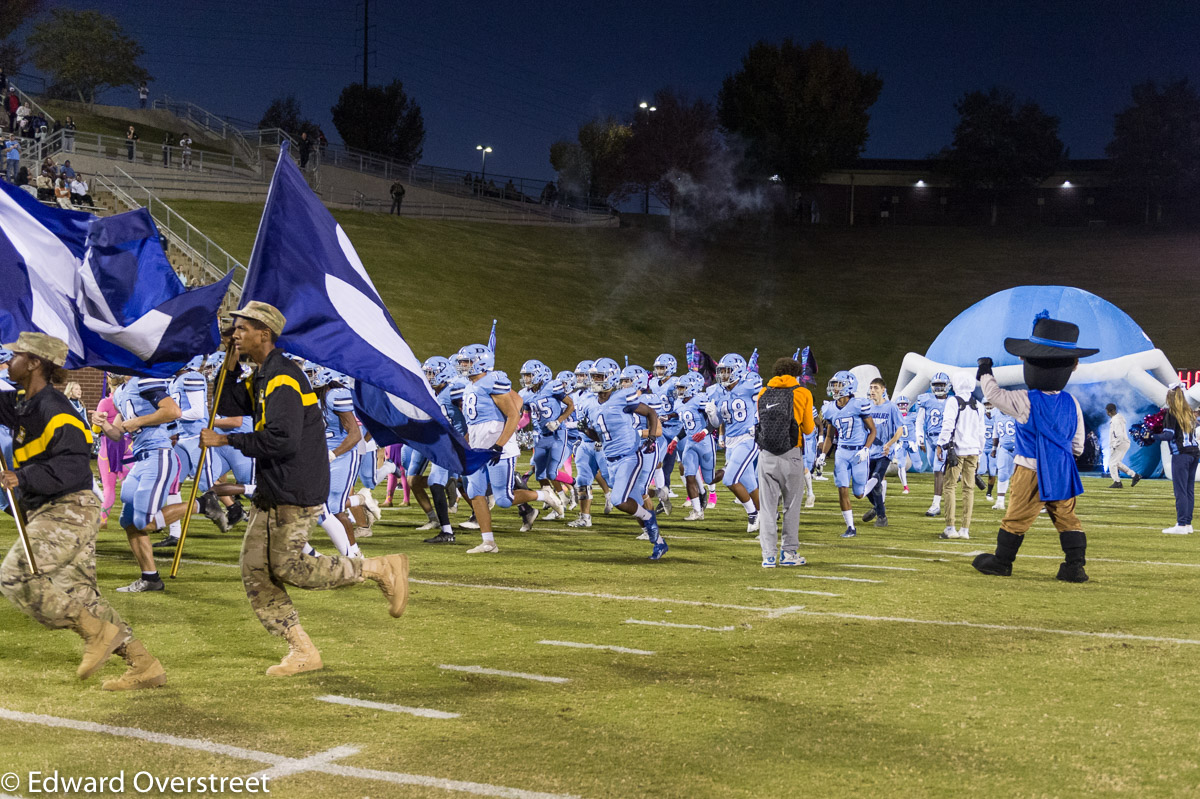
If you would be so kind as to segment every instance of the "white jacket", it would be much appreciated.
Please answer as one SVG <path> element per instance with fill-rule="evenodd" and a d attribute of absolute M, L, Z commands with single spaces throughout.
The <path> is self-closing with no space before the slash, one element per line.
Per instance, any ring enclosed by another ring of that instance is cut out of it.
<path fill-rule="evenodd" d="M 948 398 L 945 404 L 942 429 L 936 444 L 944 448 L 953 437 L 956 451 L 960 456 L 981 455 L 984 445 L 985 410 L 982 401 L 975 400 L 975 408 L 965 405 L 960 410 L 959 403 L 960 398 L 970 403 L 975 386 L 975 379 L 973 371 L 957 371 L 951 376 L 955 397 Z"/>

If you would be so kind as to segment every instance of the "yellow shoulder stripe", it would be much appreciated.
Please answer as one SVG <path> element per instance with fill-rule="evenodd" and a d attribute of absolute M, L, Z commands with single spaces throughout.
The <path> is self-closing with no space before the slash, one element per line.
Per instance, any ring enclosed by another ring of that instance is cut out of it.
<path fill-rule="evenodd" d="M 315 394 L 311 392 L 306 393 L 302 391 L 297 380 L 290 376 L 286 375 L 278 375 L 270 380 L 267 385 L 264 393 L 264 397 L 269 397 L 277 388 L 284 387 L 289 387 L 296 391 L 300 396 L 303 406 L 315 405 L 317 401 Z"/>
<path fill-rule="evenodd" d="M 14 450 L 14 459 L 17 464 L 21 464 L 45 452 L 56 432 L 65 427 L 75 427 L 83 433 L 87 443 L 92 444 L 94 439 L 91 432 L 79 417 L 73 414 L 61 413 L 52 417 L 42 433 L 38 438 Z"/>

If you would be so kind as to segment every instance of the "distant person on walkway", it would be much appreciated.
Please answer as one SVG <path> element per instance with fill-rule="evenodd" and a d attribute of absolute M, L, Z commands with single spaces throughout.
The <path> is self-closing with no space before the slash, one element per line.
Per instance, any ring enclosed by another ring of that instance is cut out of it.
<path fill-rule="evenodd" d="M 308 136 L 307 132 L 302 132 L 298 146 L 299 163 L 301 170 L 307 167 L 308 160 L 312 150 L 312 143 Z"/>
<path fill-rule="evenodd" d="M 5 157 L 6 177 L 9 182 L 15 183 L 20 163 L 20 143 L 18 138 L 15 134 L 9 136 L 5 142 Z"/>
<path fill-rule="evenodd" d="M 1194 505 L 1194 490 L 1198 460 L 1200 456 L 1196 415 L 1189 403 L 1183 385 L 1177 382 L 1172 385 L 1167 394 L 1167 412 L 1164 419 L 1162 432 L 1154 436 L 1155 440 L 1168 442 L 1171 455 L 1171 465 L 1177 517 L 1176 525 L 1163 529 L 1163 534 L 1184 535 L 1193 533 L 1192 521 Z"/>
<path fill-rule="evenodd" d="M 1124 416 L 1118 412 L 1115 404 L 1110 403 L 1105 406 L 1109 419 L 1109 454 L 1108 459 L 1109 473 L 1113 482 L 1108 488 L 1123 488 L 1120 474 L 1124 472 L 1132 477 L 1131 485 L 1136 485 L 1142 477 L 1123 463 L 1124 458 L 1130 447 L 1130 441 L 1127 430 L 1128 425 Z"/>
<path fill-rule="evenodd" d="M 64 131 L 63 136 L 63 148 L 65 152 L 73 152 L 75 139 L 76 126 L 71 116 L 67 116 L 63 127 Z"/>
<path fill-rule="evenodd" d="M 138 88 L 138 92 L 140 108 L 146 109 L 149 91 L 146 81 L 142 81 Z"/>
<path fill-rule="evenodd" d="M 16 126 L 16 115 L 20 105 L 20 102 L 15 90 L 10 88 L 5 101 L 5 108 L 8 113 L 9 119 L 9 132 L 15 132 Z"/>
<path fill-rule="evenodd" d="M 398 179 L 392 185 L 390 189 L 390 193 L 392 200 L 392 204 L 390 212 L 400 216 L 402 202 L 406 193 L 406 189 Z"/>
<path fill-rule="evenodd" d="M 319 127 L 317 136 L 320 155 L 323 157 L 326 155 L 328 144 L 328 139 Z"/>
<path fill-rule="evenodd" d="M 135 151 L 136 143 L 140 137 L 132 124 L 128 129 L 126 139 L 128 158 L 131 162 L 135 160 Z"/>
<path fill-rule="evenodd" d="M 180 137 L 179 144 L 181 148 L 181 169 L 191 170 L 192 164 L 192 140 L 188 132 L 183 132 Z"/>
<path fill-rule="evenodd" d="M 172 144 L 171 139 L 171 134 L 165 131 L 162 146 L 162 153 L 163 167 L 170 168 L 171 152 L 171 148 Z"/>

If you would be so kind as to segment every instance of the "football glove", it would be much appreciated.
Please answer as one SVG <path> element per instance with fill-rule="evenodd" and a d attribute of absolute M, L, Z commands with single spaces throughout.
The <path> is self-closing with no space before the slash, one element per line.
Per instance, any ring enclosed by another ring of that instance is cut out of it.
<path fill-rule="evenodd" d="M 654 454 L 656 451 L 656 439 L 649 438 L 646 442 L 642 449 L 643 453 L 648 454 Z"/>
<path fill-rule="evenodd" d="M 818 454 L 814 462 L 814 469 L 820 469 L 824 464 L 826 460 L 826 453 L 822 452 Z"/>
<path fill-rule="evenodd" d="M 560 426 L 560 422 L 556 420 L 552 420 L 546 423 L 545 428 L 548 432 L 553 433 L 557 431 Z"/>
<path fill-rule="evenodd" d="M 335 454 L 334 450 L 328 450 L 329 463 L 333 463 L 338 456 Z"/>
<path fill-rule="evenodd" d="M 489 450 L 492 454 L 490 461 L 489 460 L 490 465 L 497 465 L 501 459 L 503 454 L 503 446 L 496 444 L 490 447 Z"/>
<path fill-rule="evenodd" d="M 866 462 L 869 458 L 869 453 L 868 449 L 864 447 L 864 448 L 858 450 L 855 457 L 858 462 L 862 463 Z"/>
<path fill-rule="evenodd" d="M 708 430 L 702 430 L 695 434 L 691 437 L 694 442 L 700 442 L 704 440 L 708 435 Z"/>
<path fill-rule="evenodd" d="M 674 454 L 678 445 L 678 441 L 673 439 L 668 445 L 667 450 L 667 454 Z"/>

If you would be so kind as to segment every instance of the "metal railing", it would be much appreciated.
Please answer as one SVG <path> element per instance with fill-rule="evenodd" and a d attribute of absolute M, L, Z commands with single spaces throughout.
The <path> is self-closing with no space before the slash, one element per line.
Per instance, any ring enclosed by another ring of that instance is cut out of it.
<path fill-rule="evenodd" d="M 246 270 L 245 266 L 179 214 L 160 198 L 119 167 L 114 167 L 113 174 L 108 176 L 98 174 L 94 176 L 94 183 L 110 193 L 120 202 L 131 210 L 144 206 L 149 211 L 163 235 L 199 266 L 212 281 L 220 280 L 230 269 L 234 270 L 232 288 L 234 297 L 240 296 Z"/>
<path fill-rule="evenodd" d="M 19 87 L 12 83 L 10 78 L 9 87 L 15 90 L 22 102 L 28 104 L 35 109 L 51 124 L 55 123 L 55 118 L 47 112 L 25 92 Z"/>
<path fill-rule="evenodd" d="M 76 153 L 108 159 L 123 159 L 145 165 L 158 165 L 182 171 L 192 171 L 200 173 L 220 173 L 261 179 L 260 170 L 246 160 L 231 154 L 143 141 L 131 142 L 124 138 L 80 131 L 70 131 L 63 129 L 52 133 L 40 142 L 25 145 L 36 153 L 39 160 L 47 155 Z"/>
<path fill-rule="evenodd" d="M 223 118 L 189 101 L 173 101 L 168 97 L 151 102 L 151 108 L 166 110 L 180 118 L 219 135 L 224 139 L 231 140 L 252 160 L 255 167 L 259 166 L 260 160 L 258 148 L 251 146 L 240 128 Z"/>

